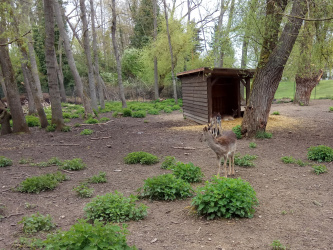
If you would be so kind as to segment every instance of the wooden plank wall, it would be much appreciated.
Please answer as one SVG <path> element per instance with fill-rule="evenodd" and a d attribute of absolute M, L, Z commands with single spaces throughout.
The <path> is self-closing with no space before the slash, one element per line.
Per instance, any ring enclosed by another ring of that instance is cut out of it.
<path fill-rule="evenodd" d="M 207 78 L 201 74 L 200 75 L 190 76 L 185 76 L 181 78 L 182 87 L 183 105 L 183 112 L 184 116 L 201 124 L 206 124 L 208 121 L 208 109 L 207 86 Z"/>

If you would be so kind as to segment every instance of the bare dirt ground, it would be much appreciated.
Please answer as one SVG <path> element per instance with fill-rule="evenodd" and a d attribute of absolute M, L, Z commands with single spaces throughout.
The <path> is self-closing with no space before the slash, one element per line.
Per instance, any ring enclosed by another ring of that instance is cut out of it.
<path fill-rule="evenodd" d="M 251 140 L 243 139 L 238 141 L 238 151 L 241 155 L 248 154 L 258 155 L 254 168 L 244 168 L 236 166 L 236 178 L 240 177 L 250 183 L 256 192 L 260 203 L 253 219 L 222 219 L 210 221 L 191 214 L 188 208 L 191 203 L 191 199 L 170 202 L 142 200 L 149 207 L 148 215 L 144 220 L 136 222 L 128 222 L 129 228 L 128 243 L 144 250 L 169 249 L 226 249 L 271 249 L 270 244 L 275 240 L 279 240 L 285 245 L 294 250 L 315 249 L 333 249 L 333 163 L 326 163 L 328 173 L 316 176 L 310 166 L 303 167 L 282 163 L 280 157 L 291 156 L 306 161 L 307 147 L 321 145 L 333 146 L 333 113 L 327 112 L 333 104 L 333 100 L 313 100 L 308 107 L 300 107 L 290 103 L 280 104 L 273 104 L 271 112 L 279 111 L 281 116 L 271 116 L 268 131 L 273 133 L 273 138 L 264 140 Z M 191 162 L 201 167 L 207 181 L 217 172 L 215 153 L 204 143 L 200 143 L 198 137 L 203 127 L 183 118 L 182 113 L 177 111 L 173 113 L 147 117 L 143 119 L 127 118 L 112 118 L 110 113 L 102 115 L 112 119 L 109 123 L 102 125 L 87 125 L 76 128 L 67 133 L 49 133 L 36 128 L 31 129 L 30 134 L 0 136 L 0 155 L 11 158 L 14 162 L 13 166 L 0 168 L 0 202 L 6 206 L 4 217 L 0 223 L 0 249 L 10 249 L 13 242 L 23 235 L 22 226 L 17 224 L 24 216 L 38 212 L 51 215 L 58 227 L 66 230 L 80 218 L 84 217 L 83 208 L 91 199 L 79 199 L 72 190 L 81 181 L 101 171 L 107 172 L 108 182 L 104 184 L 93 184 L 96 196 L 117 190 L 127 195 L 134 192 L 143 185 L 144 179 L 168 172 L 159 167 L 165 156 L 175 156 L 178 161 Z M 58 157 L 63 160 L 79 157 L 88 165 L 87 169 L 69 174 L 71 180 L 61 183 L 55 190 L 38 194 L 26 194 L 10 191 L 16 186 L 27 177 L 57 171 L 57 166 L 41 168 L 18 164 L 21 158 L 31 158 L 36 162 L 46 161 L 52 157 Z M 156 155 L 161 159 L 160 163 L 152 166 L 132 165 L 125 165 L 123 159 L 126 154 L 135 151 L 145 151 Z M 78 135 L 85 128 L 90 128 L 95 131 L 93 135 L 87 136 Z M 228 128 L 241 123 L 241 118 L 231 122 L 226 122 L 222 125 Z M 254 149 L 248 148 L 251 141 L 255 141 L 258 146 Z M 36 205 L 35 209 L 26 209 L 25 203 Z M 192 147 L 196 150 L 185 150 L 174 147 Z M 82 121 L 73 119 L 72 124 Z"/>

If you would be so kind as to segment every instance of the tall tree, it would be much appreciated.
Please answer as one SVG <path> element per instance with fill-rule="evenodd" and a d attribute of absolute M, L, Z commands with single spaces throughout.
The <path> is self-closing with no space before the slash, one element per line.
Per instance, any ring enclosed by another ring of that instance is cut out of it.
<path fill-rule="evenodd" d="M 154 59 L 154 84 L 155 100 L 159 99 L 159 94 L 158 77 L 158 68 L 157 57 L 155 54 Z M 153 22 L 154 30 L 153 37 L 154 35 L 154 40 L 156 43 L 157 35 L 157 0 L 153 0 Z"/>
<path fill-rule="evenodd" d="M 23 84 L 26 90 L 28 99 L 28 113 L 29 115 L 37 113 L 36 112 L 35 104 L 34 102 L 33 95 L 31 89 L 28 75 L 27 70 L 27 63 L 21 61 L 21 67 L 24 79 L 24 80 Z"/>

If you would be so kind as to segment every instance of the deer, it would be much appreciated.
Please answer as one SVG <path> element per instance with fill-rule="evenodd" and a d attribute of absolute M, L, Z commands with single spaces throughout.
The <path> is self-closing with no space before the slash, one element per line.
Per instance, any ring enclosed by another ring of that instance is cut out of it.
<path fill-rule="evenodd" d="M 221 120 L 222 118 L 220 113 L 219 112 L 215 115 L 211 116 L 210 120 L 210 124 L 209 127 L 211 132 L 214 136 L 215 137 L 219 136 L 220 134 L 221 136 L 222 131 Z"/>
<path fill-rule="evenodd" d="M 226 177 L 227 179 L 228 174 L 231 175 L 235 175 L 234 166 L 234 157 L 237 145 L 237 138 L 234 132 L 232 131 L 224 131 L 220 137 L 214 139 L 214 135 L 209 131 L 211 129 L 209 125 L 203 128 L 203 130 L 202 134 L 200 138 L 200 141 L 206 141 L 208 145 L 215 153 L 217 158 L 218 164 L 218 169 L 217 176 L 219 176 L 221 167 L 221 163 L 222 157 L 224 160 L 224 177 Z M 227 161 L 229 158 L 229 171 L 227 175 L 227 169 L 226 167 Z"/>

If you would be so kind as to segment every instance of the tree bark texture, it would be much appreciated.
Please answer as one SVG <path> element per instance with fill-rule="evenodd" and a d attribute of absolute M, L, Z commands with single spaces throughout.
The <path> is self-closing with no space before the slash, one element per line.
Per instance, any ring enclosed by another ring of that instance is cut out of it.
<path fill-rule="evenodd" d="M 44 0 L 44 7 L 45 29 L 46 38 L 45 41 L 45 56 L 47 69 L 48 83 L 50 96 L 52 116 L 52 124 L 56 124 L 56 130 L 61 131 L 64 126 L 64 123 L 62 115 L 62 111 L 60 95 L 57 77 L 56 66 L 56 58 L 54 44 L 55 40 L 54 31 L 54 10 L 52 0 Z"/>
<path fill-rule="evenodd" d="M 3 93 L 5 98 L 6 98 L 6 91 L 7 93 L 5 83 L 3 76 L 1 66 L 0 69 L 0 81 Z M 0 98 L 1 100 L 1 96 Z"/>
<path fill-rule="evenodd" d="M 27 93 L 28 101 L 28 109 L 29 109 L 28 113 L 29 115 L 37 113 L 36 112 L 36 110 L 34 101 L 33 96 L 30 85 L 29 79 L 27 73 L 27 67 L 26 63 L 22 62 L 21 63 L 21 67 L 24 78 L 24 83 L 23 83 Z"/>
<path fill-rule="evenodd" d="M 11 114 L 7 111 L 8 110 L 0 105 L 0 118 L 1 130 L 0 134 L 3 135 L 9 134 L 13 132 L 12 131 L 10 126 Z"/>
<path fill-rule="evenodd" d="M 56 68 L 59 84 L 60 90 L 61 102 L 67 102 L 67 98 L 64 83 L 64 77 L 62 69 L 62 40 L 60 35 L 59 37 L 58 50 L 59 64 L 56 57 L 55 60 L 56 64 Z"/>
<path fill-rule="evenodd" d="M 155 100 L 159 99 L 159 94 L 158 77 L 158 67 L 157 58 L 158 57 L 154 56 L 154 86 Z M 153 19 L 154 17 L 153 23 L 154 29 L 153 36 L 155 42 L 157 38 L 157 0 L 153 0 Z M 189 4 L 189 0 L 188 0 L 188 4 Z M 190 17 L 190 12 L 189 15 Z"/>
<path fill-rule="evenodd" d="M 295 0 L 293 4 L 290 16 L 285 26 L 280 38 L 265 64 L 258 68 L 252 86 L 249 102 L 247 105 L 242 124 L 242 133 L 250 137 L 255 136 L 257 131 L 265 131 L 270 110 L 274 95 L 281 79 L 284 68 L 293 47 L 302 24 L 302 20 L 298 18 L 294 18 L 293 16 L 304 17 L 306 10 L 306 0 Z"/>

